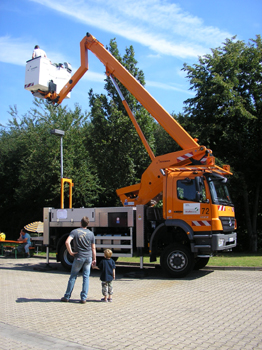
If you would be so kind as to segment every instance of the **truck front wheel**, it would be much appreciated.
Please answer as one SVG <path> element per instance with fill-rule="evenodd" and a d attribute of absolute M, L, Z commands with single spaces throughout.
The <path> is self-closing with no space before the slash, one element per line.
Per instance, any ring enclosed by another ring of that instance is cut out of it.
<path fill-rule="evenodd" d="M 68 270 L 71 270 L 71 267 L 73 263 L 74 258 L 69 254 L 65 245 L 64 243 L 60 248 L 59 253 L 60 260 L 63 266 L 64 267 Z"/>
<path fill-rule="evenodd" d="M 193 266 L 194 258 L 193 260 L 193 255 L 187 247 L 180 244 L 171 244 L 165 248 L 161 255 L 160 260 L 161 267 L 171 276 L 180 278 L 185 276 L 192 270 Z"/>

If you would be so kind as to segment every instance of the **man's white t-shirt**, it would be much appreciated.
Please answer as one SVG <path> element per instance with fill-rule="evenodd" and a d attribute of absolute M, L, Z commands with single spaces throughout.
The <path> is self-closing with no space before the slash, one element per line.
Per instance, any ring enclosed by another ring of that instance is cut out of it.
<path fill-rule="evenodd" d="M 47 57 L 45 51 L 39 48 L 38 49 L 34 49 L 32 57 L 35 58 L 40 56 L 43 57 Z"/>

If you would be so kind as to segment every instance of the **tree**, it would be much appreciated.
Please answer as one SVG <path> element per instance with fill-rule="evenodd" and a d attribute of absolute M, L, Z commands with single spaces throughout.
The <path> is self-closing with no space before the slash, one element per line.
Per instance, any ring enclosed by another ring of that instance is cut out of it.
<path fill-rule="evenodd" d="M 96 205 L 101 189 L 98 179 L 89 157 L 88 151 L 85 146 L 87 123 L 87 115 L 83 114 L 77 105 L 73 112 L 64 107 L 55 108 L 45 102 L 35 100 L 34 106 L 28 114 L 20 119 L 16 109 L 10 109 L 12 118 L 9 123 L 9 129 L 0 131 L 0 180 L 3 185 L 0 194 L 1 228 L 10 234 L 16 235 L 20 228 L 31 221 L 42 220 L 43 207 L 60 207 L 60 139 L 50 135 L 50 131 L 55 128 L 65 130 L 65 135 L 63 139 L 64 157 L 64 177 L 72 178 L 75 185 L 73 191 L 73 207 Z M 68 192 L 65 187 L 65 205 L 68 198 Z"/>
<path fill-rule="evenodd" d="M 150 159 L 134 127 L 131 122 L 115 88 L 109 78 L 106 78 L 105 90 L 107 91 L 107 96 L 103 94 L 99 95 L 90 90 L 89 95 L 89 101 L 91 109 L 91 121 L 88 145 L 93 163 L 96 167 L 99 178 L 105 189 L 100 199 L 100 205 L 116 205 L 118 201 L 115 191 L 118 188 L 132 184 L 140 181 L 141 175 L 150 163 Z M 152 148 L 154 144 L 154 130 L 155 124 L 151 116 L 120 82 L 116 80 L 132 112 L 135 116 L 143 132 Z M 115 40 L 110 40 L 109 50 L 129 71 L 143 86 L 145 84 L 143 72 L 137 68 L 137 64 L 133 47 L 127 48 L 125 54 L 122 59 Z"/>
<path fill-rule="evenodd" d="M 257 251 L 258 234 L 257 225 L 258 216 L 261 219 L 261 200 L 260 195 L 261 191 L 262 171 L 262 141 L 261 137 L 262 127 L 262 45 L 261 37 L 257 36 L 256 40 L 251 40 L 247 45 L 242 41 L 235 41 L 235 37 L 225 42 L 223 46 L 212 50 L 212 53 L 199 58 L 199 63 L 192 66 L 185 64 L 183 69 L 187 72 L 187 77 L 190 81 L 191 87 L 196 93 L 195 97 L 186 101 L 186 116 L 190 117 L 195 128 L 195 135 L 201 142 L 213 150 L 214 155 L 232 166 L 235 176 L 234 180 L 235 188 L 234 194 L 236 205 L 236 213 L 240 226 L 244 226 L 242 222 L 244 215 L 245 219 L 245 227 L 248 233 L 250 250 Z"/>
<path fill-rule="evenodd" d="M 155 151 L 156 156 L 174 152 L 181 150 L 181 148 L 177 143 L 165 130 L 160 124 L 156 124 L 154 135 L 155 139 L 155 145 L 156 153 Z M 178 115 L 173 114 L 172 116 L 185 130 L 189 130 L 188 123 L 188 119 L 190 118 L 185 117 L 183 114 L 179 113 Z M 189 125 L 191 126 L 191 121 L 189 119 Z"/>

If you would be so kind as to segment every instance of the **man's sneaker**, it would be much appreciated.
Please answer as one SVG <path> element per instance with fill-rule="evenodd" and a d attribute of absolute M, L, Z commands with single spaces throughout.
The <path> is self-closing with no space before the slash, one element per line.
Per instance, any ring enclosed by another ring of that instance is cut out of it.
<path fill-rule="evenodd" d="M 68 299 L 64 297 L 62 297 L 61 300 L 63 302 L 69 302 L 69 299 Z"/>
<path fill-rule="evenodd" d="M 85 304 L 86 302 L 86 300 L 82 299 L 80 301 L 81 304 Z"/>
<path fill-rule="evenodd" d="M 112 302 L 112 298 L 108 298 L 108 300 L 107 298 L 108 302 Z"/>
<path fill-rule="evenodd" d="M 102 298 L 101 301 L 104 302 L 108 302 L 108 300 L 104 298 Z"/>

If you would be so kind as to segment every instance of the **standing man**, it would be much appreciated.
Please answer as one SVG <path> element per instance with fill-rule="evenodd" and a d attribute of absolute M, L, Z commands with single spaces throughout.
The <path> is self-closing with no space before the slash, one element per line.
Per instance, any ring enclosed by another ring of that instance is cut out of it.
<path fill-rule="evenodd" d="M 61 299 L 62 302 L 68 302 L 71 296 L 75 283 L 78 273 L 82 268 L 83 278 L 82 290 L 80 294 L 81 303 L 85 305 L 89 287 L 89 279 L 91 264 L 94 265 L 96 264 L 96 255 L 95 240 L 93 232 L 86 228 L 89 224 L 89 220 L 86 216 L 81 219 L 81 228 L 74 229 L 70 234 L 67 239 L 65 243 L 68 251 L 70 255 L 74 257 L 73 265 L 72 265 L 70 278 L 69 279 L 67 289 L 64 296 Z M 74 253 L 71 248 L 71 243 L 72 239 L 74 244 Z"/>
<path fill-rule="evenodd" d="M 34 50 L 32 54 L 32 59 L 40 56 L 43 57 L 47 57 L 45 51 L 41 49 L 40 49 L 39 45 L 36 45 L 34 48 Z"/>
<path fill-rule="evenodd" d="M 24 230 L 26 229 L 21 229 L 20 234 L 20 238 L 19 236 L 18 241 L 22 241 L 23 243 L 19 245 L 17 249 L 18 251 L 18 253 L 22 253 L 23 251 L 24 250 L 28 258 L 30 257 L 29 248 L 31 246 L 30 235 Z"/>

